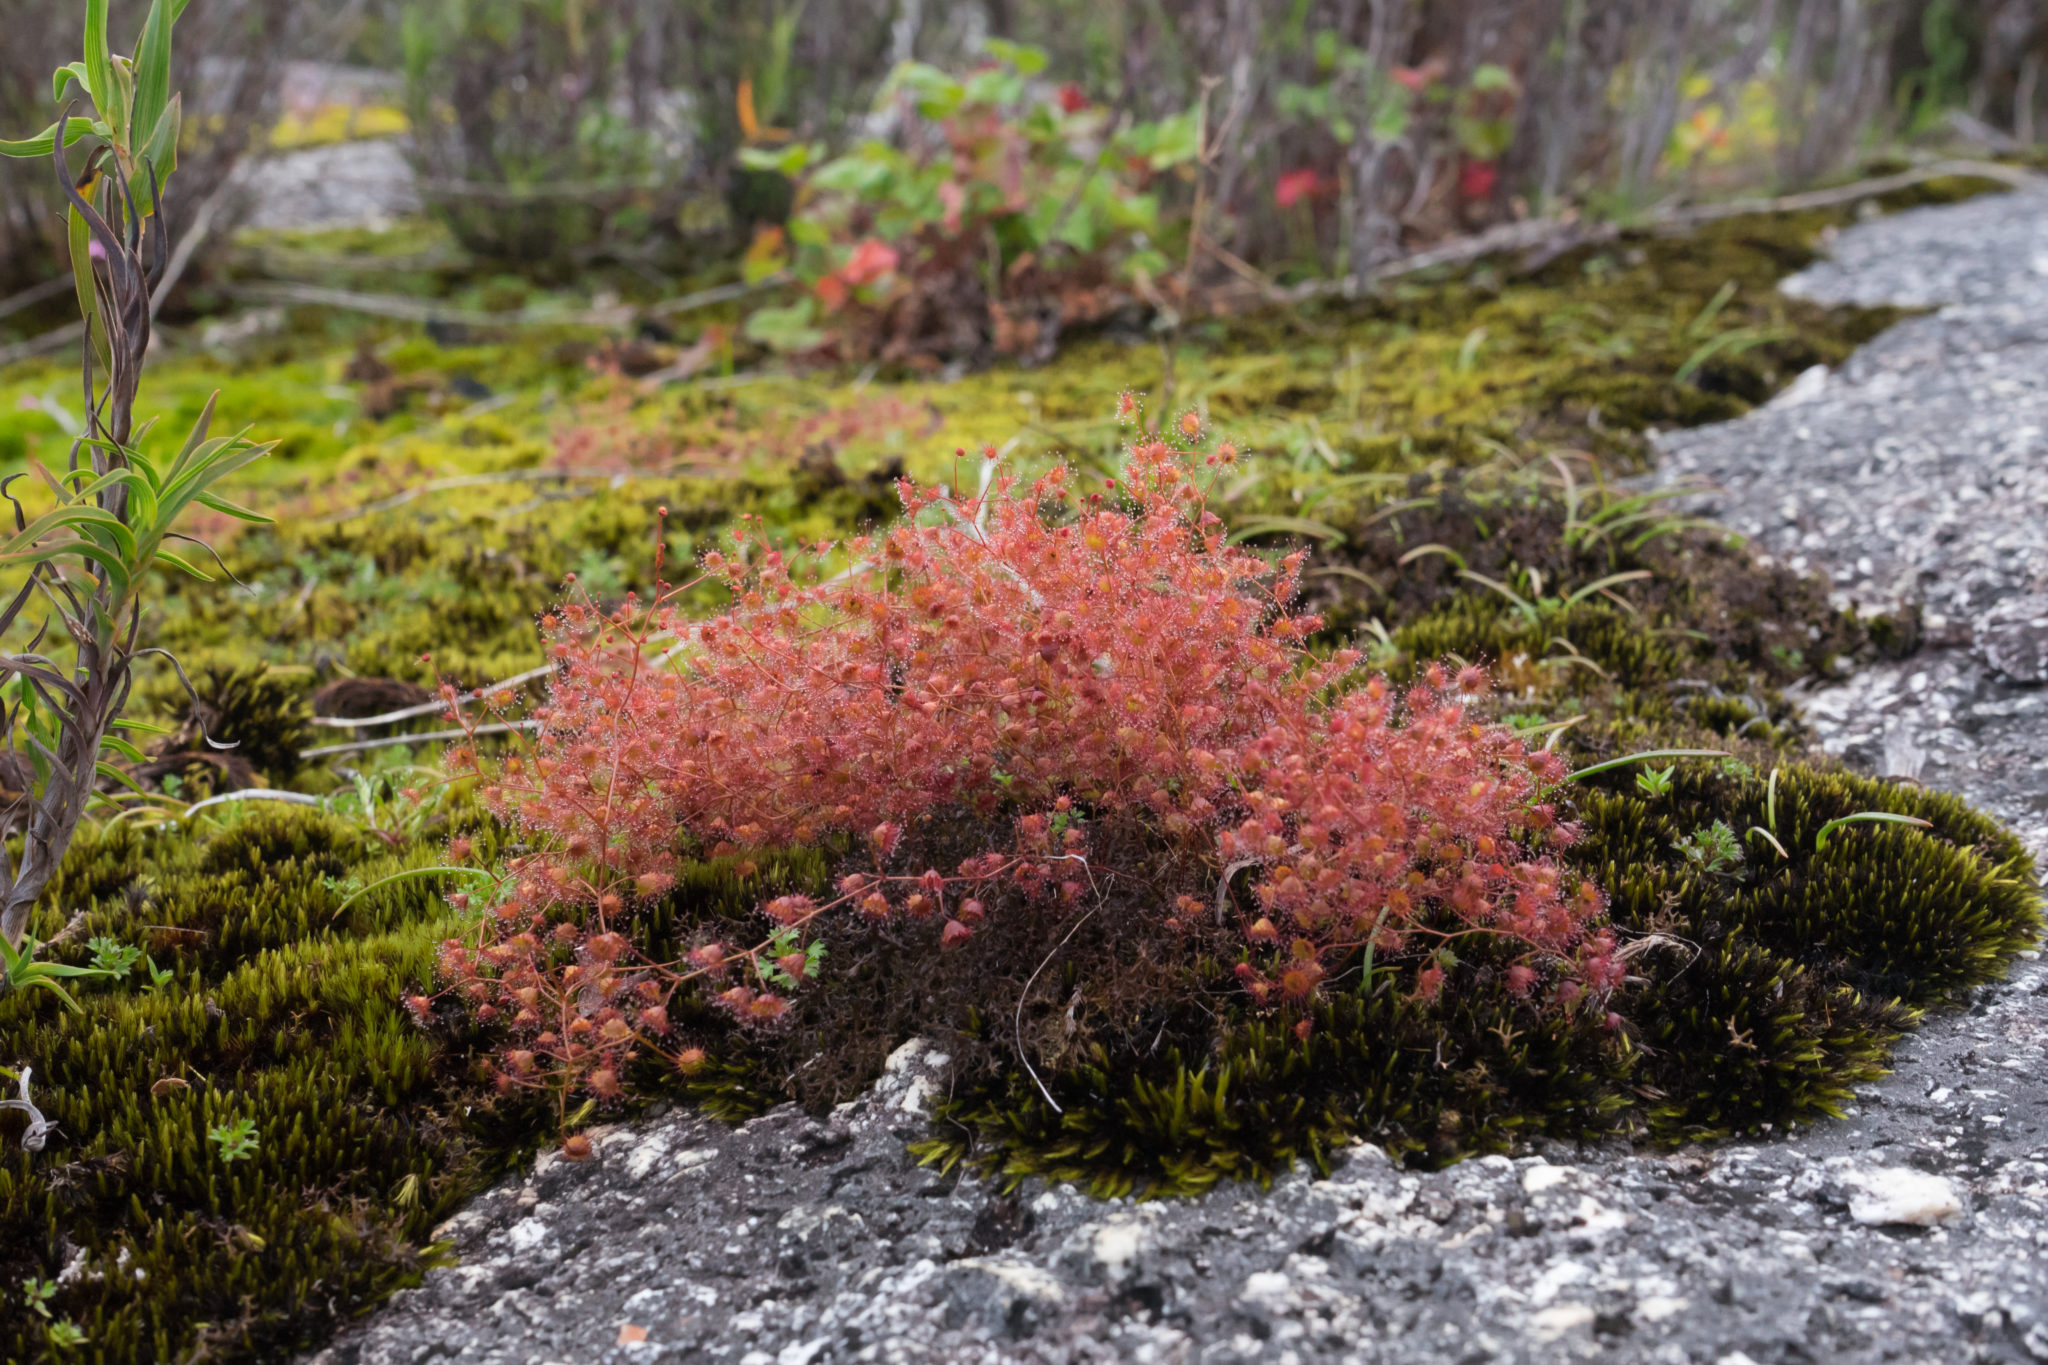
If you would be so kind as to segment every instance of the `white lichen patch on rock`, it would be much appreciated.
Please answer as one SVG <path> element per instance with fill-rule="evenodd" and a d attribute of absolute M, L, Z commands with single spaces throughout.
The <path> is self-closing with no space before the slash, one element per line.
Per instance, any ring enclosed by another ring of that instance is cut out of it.
<path fill-rule="evenodd" d="M 1844 1181 L 1850 1189 L 1849 1214 L 1856 1222 L 1867 1225 L 1892 1224 L 1934 1226 L 1954 1221 L 1963 1215 L 1963 1204 L 1953 1184 L 1946 1178 L 1900 1167 L 1884 1167 L 1855 1172 Z"/>

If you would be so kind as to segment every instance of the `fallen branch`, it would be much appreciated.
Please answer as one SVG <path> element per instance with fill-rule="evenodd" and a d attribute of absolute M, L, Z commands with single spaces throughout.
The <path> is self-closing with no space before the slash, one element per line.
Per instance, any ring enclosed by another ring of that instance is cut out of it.
<path fill-rule="evenodd" d="M 184 817 L 189 817 L 201 810 L 225 803 L 253 800 L 274 800 L 294 804 L 316 807 L 323 805 L 325 798 L 296 792 L 265 788 L 247 788 L 211 797 L 193 804 L 184 811 Z"/>
<path fill-rule="evenodd" d="M 2017 167 L 1971 159 L 1946 159 L 1900 172 L 1834 187 L 1775 197 L 1754 197 L 1711 204 L 1656 209 L 1631 223 L 1588 223 L 1574 216 L 1533 219 L 1496 226 L 1473 236 L 1414 253 L 1368 271 L 1328 280 L 1316 280 L 1261 294 L 1272 300 L 1291 304 L 1334 295 L 1354 298 L 1379 283 L 1435 268 L 1517 251 L 1544 251 L 1562 243 L 1562 249 L 1612 240 L 1629 228 L 1688 227 L 1740 216 L 1795 212 L 1840 205 L 1943 178 L 1968 177 L 1996 180 L 2018 189 L 2048 186 L 2048 177 Z"/>
<path fill-rule="evenodd" d="M 1898 173 L 1835 187 L 1770 198 L 1740 199 L 1676 210 L 1653 216 L 1653 225 L 1689 225 L 1745 215 L 1793 212 L 1842 204 L 1911 187 L 1937 178 L 1968 177 L 2001 181 L 2015 189 L 2048 187 L 2048 178 L 2020 167 L 1969 159 L 1939 161 Z"/>
<path fill-rule="evenodd" d="M 497 312 L 456 307 L 442 303 L 396 295 L 372 294 L 293 282 L 272 281 L 223 285 L 219 291 L 233 298 L 261 303 L 322 306 L 410 322 L 456 324 L 468 326 L 578 326 L 611 328 L 630 324 L 635 311 L 627 305 L 572 311 L 522 309 Z"/>
<path fill-rule="evenodd" d="M 484 327 L 499 326 L 528 327 L 566 326 L 614 329 L 630 325 L 641 311 L 627 304 L 579 310 L 520 309 L 497 312 L 466 308 L 399 295 L 374 294 L 290 281 L 258 281 L 220 286 L 221 293 L 247 302 L 328 307 L 403 321 Z M 759 282 L 723 285 L 652 305 L 643 311 L 652 316 L 670 317 L 769 290 L 788 281 L 788 275 L 778 273 Z"/>
<path fill-rule="evenodd" d="M 436 713 L 446 708 L 448 703 L 440 697 L 426 702 L 382 714 L 359 718 L 314 716 L 311 724 L 333 728 L 374 728 Z M 481 690 L 487 693 L 510 688 L 553 673 L 556 665 L 546 664 L 488 685 Z M 458 691 L 454 702 L 459 708 L 475 698 Z"/>

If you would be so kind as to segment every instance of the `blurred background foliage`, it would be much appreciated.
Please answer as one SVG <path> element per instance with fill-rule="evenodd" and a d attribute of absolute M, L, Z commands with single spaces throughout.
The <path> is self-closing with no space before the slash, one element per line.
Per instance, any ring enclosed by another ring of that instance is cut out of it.
<path fill-rule="evenodd" d="M 1964 139 L 2000 152 L 2030 146 L 2045 126 L 2048 13 L 2032 0 L 1363 0 L 1151 0 L 1114 6 L 1063 0 L 768 0 L 744 6 L 693 0 L 195 0 L 182 24 L 180 87 L 198 93 L 174 226 L 184 235 L 210 202 L 209 241 L 221 247 L 267 192 L 259 174 L 214 202 L 238 159 L 345 138 L 399 137 L 421 201 L 466 253 L 546 283 L 603 260 L 669 279 L 728 265 L 801 201 L 787 167 L 761 155 L 808 147 L 836 157 L 868 146 L 958 148 L 961 126 L 919 113 L 930 90 L 903 76 L 920 68 L 965 79 L 1009 50 L 1033 54 L 1014 97 L 984 104 L 997 124 L 1049 104 L 1092 115 L 1076 154 L 1131 153 L 1133 140 L 1181 138 L 1173 173 L 1143 187 L 1165 214 L 1148 244 L 1180 254 L 1199 233 L 1210 274 L 1244 263 L 1278 276 L 1366 271 L 1419 246 L 1522 216 L 1574 211 L 1625 218 L 1674 196 L 1804 185 L 1908 140 Z M 0 119 L 19 127 L 47 123 L 47 72 L 76 46 L 81 7 L 72 0 L 0 0 Z M 56 243 L 46 179 L 15 168 L 0 183 L 0 299 L 52 276 Z M 268 126 L 274 148 L 247 147 L 241 129 Z"/>

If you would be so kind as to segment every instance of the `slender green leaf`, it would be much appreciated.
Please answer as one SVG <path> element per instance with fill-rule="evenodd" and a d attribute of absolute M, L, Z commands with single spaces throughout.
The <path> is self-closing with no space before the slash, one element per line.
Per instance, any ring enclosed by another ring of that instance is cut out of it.
<path fill-rule="evenodd" d="M 1769 843 L 1778 853 L 1781 859 L 1789 859 L 1789 855 L 1782 844 L 1772 832 L 1759 826 L 1751 826 L 1746 833 L 1751 836 L 1759 836 Z"/>
<path fill-rule="evenodd" d="M 67 238 L 76 298 L 91 339 L 103 360 L 107 358 L 105 332 L 98 313 L 95 282 L 92 274 L 90 250 L 91 233 L 85 220 L 75 206 L 67 209 Z M 79 190 L 81 195 L 90 204 L 95 199 L 96 185 Z"/>
<path fill-rule="evenodd" d="M 1838 828 L 1856 822 L 1883 822 L 1904 824 L 1924 828 L 1931 828 L 1931 822 L 1921 818 L 1886 812 L 1859 812 L 1829 821 L 1816 833 L 1814 848 L 1817 853 L 1824 848 L 1829 834 Z"/>
<path fill-rule="evenodd" d="M 155 130 L 171 103 L 170 70 L 173 17 L 162 0 L 152 0 L 134 51 L 135 73 L 135 128 Z M 159 179 L 167 175 L 166 167 L 158 165 Z"/>
<path fill-rule="evenodd" d="M 1458 576 L 1478 583 L 1494 591 L 1505 598 L 1522 613 L 1533 618 L 1538 614 L 1534 604 L 1515 592 L 1505 584 L 1497 580 L 1460 567 L 1458 571 Z"/>
<path fill-rule="evenodd" d="M 1305 536 L 1341 544 L 1345 538 L 1341 530 L 1324 522 L 1308 518 L 1273 515 L 1251 517 L 1241 520 L 1229 537 L 1229 542 L 1235 544 L 1251 537 L 1272 534 L 1291 534 Z"/>
<path fill-rule="evenodd" d="M 1564 606 L 1568 608 L 1604 589 L 1620 583 L 1650 578 L 1651 571 L 1638 569 L 1608 575 L 1580 588 L 1568 596 L 1564 601 Z"/>
<path fill-rule="evenodd" d="M 182 116 L 182 94 L 174 95 L 159 117 L 147 142 L 137 153 L 138 167 L 147 166 L 153 169 L 156 187 L 160 190 L 176 167 L 177 145 Z M 134 184 L 139 212 L 151 212 L 155 208 L 148 174 L 139 170 Z"/>
<path fill-rule="evenodd" d="M 101 118 L 105 120 L 118 139 L 127 110 L 114 110 L 116 86 L 107 34 L 107 0 L 87 0 L 84 36 L 84 62 L 87 87 Z"/>
<path fill-rule="evenodd" d="M 1575 781 L 1594 774 L 1615 768 L 1655 759 L 1687 757 L 1730 757 L 1728 751 L 1696 749 L 1663 749 L 1636 753 L 1610 760 L 1581 769 L 1569 774 L 1566 780 Z"/>
<path fill-rule="evenodd" d="M 114 80 L 113 102 L 118 118 L 109 117 L 116 143 L 132 153 L 135 138 L 142 130 L 134 124 L 132 117 L 134 98 L 134 78 L 131 65 L 126 59 L 117 55 L 111 58 L 111 69 Z"/>
<path fill-rule="evenodd" d="M 1466 560 L 1460 553 L 1445 545 L 1433 542 L 1415 547 L 1402 555 L 1397 561 L 1397 565 L 1405 565 L 1429 554 L 1440 554 L 1452 561 L 1461 572 L 1466 569 Z"/>
<path fill-rule="evenodd" d="M 115 765 L 102 760 L 95 763 L 96 770 L 100 776 L 144 795 L 148 794 L 131 774 Z"/>
<path fill-rule="evenodd" d="M 120 526 L 123 531 L 127 530 L 113 514 L 94 505 L 71 503 L 43 513 L 12 537 L 0 550 L 0 555 L 12 555 L 26 550 L 51 532 L 63 528 L 76 528 L 95 523 L 108 526 Z"/>
<path fill-rule="evenodd" d="M 55 122 L 34 138 L 17 141 L 0 140 L 0 156 L 23 158 L 49 157 L 55 149 L 59 123 Z M 60 120 L 64 125 L 64 144 L 67 148 L 92 131 L 93 119 L 73 117 L 67 120 Z"/>
<path fill-rule="evenodd" d="M 259 524 L 272 524 L 275 518 L 246 508 L 210 493 L 199 495 L 196 500 L 202 505 L 222 513 L 250 523 Z"/>
<path fill-rule="evenodd" d="M 176 553 L 158 548 L 154 556 L 155 560 L 173 567 L 198 581 L 209 583 L 215 581 L 211 575 L 200 569 Z"/>
<path fill-rule="evenodd" d="M 104 569 L 118 597 L 124 598 L 133 581 L 129 565 L 118 555 L 102 546 L 83 540 L 68 540 L 12 554 L 0 553 L 0 565 L 52 563 L 71 556 L 94 563 Z"/>
<path fill-rule="evenodd" d="M 185 460 L 206 441 L 219 395 L 217 388 L 210 394 L 185 443 L 174 458 L 168 476 L 175 476 Z"/>
<path fill-rule="evenodd" d="M 68 88 L 75 84 L 89 96 L 90 92 L 88 73 L 83 61 L 70 63 L 55 70 L 52 79 L 52 98 L 54 103 L 62 104 Z"/>
<path fill-rule="evenodd" d="M 134 763 L 146 762 L 146 755 L 130 741 L 120 736 L 109 734 L 104 736 L 101 741 L 102 747 L 110 750 Z"/>

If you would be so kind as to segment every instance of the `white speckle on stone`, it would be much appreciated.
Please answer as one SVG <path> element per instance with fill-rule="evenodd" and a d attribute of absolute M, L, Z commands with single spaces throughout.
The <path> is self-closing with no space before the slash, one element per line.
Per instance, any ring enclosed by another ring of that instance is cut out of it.
<path fill-rule="evenodd" d="M 1256 1272 L 1246 1277 L 1241 1297 L 1270 1303 L 1284 1300 L 1288 1294 L 1291 1283 L 1287 1275 L 1277 1272 Z"/>
<path fill-rule="evenodd" d="M 1531 1194 L 1543 1192 L 1566 1182 L 1573 1173 L 1572 1167 L 1548 1165 L 1535 1165 L 1523 1171 L 1522 1183 L 1524 1190 Z"/>
<path fill-rule="evenodd" d="M 1901 1167 L 1885 1167 L 1854 1173 L 1844 1178 L 1850 1192 L 1850 1215 L 1858 1223 L 1874 1226 L 1889 1224 L 1932 1226 L 1952 1221 L 1962 1214 L 1962 1205 L 1954 1186 L 1945 1178 Z"/>
<path fill-rule="evenodd" d="M 1113 1277 L 1122 1277 L 1143 1247 L 1144 1236 L 1143 1229 L 1131 1219 L 1118 1219 L 1101 1225 L 1095 1232 L 1090 1245 L 1094 1260 Z"/>
<path fill-rule="evenodd" d="M 948 1274 L 981 1273 L 993 1277 L 1014 1294 L 1024 1298 L 1052 1304 L 1061 1303 L 1066 1297 L 1064 1285 L 1056 1276 L 1037 1266 L 1013 1261 L 978 1258 L 965 1258 L 951 1264 L 947 1269 Z"/>
<path fill-rule="evenodd" d="M 1766 405 L 1771 408 L 1788 408 L 1809 403 L 1821 397 L 1826 388 L 1829 375 L 1828 367 L 1823 364 L 1816 364 L 1801 372 L 1790 385 Z"/>
<path fill-rule="evenodd" d="M 1587 1279 L 1591 1273 L 1583 1263 L 1575 1260 L 1562 1260 L 1547 1268 L 1536 1280 L 1527 1292 L 1528 1303 L 1540 1307 L 1552 1303 L 1566 1287 Z"/>
<path fill-rule="evenodd" d="M 1666 1295 L 1654 1295 L 1638 1300 L 1635 1309 L 1636 1316 L 1647 1322 L 1657 1322 L 1684 1312 L 1690 1305 L 1688 1298 Z"/>
<path fill-rule="evenodd" d="M 819 1358 L 829 1345 L 829 1338 L 819 1337 L 806 1342 L 792 1343 L 784 1347 L 775 1358 L 775 1365 L 808 1365 Z"/>
<path fill-rule="evenodd" d="M 657 1130 L 629 1148 L 624 1158 L 624 1166 L 629 1176 L 636 1181 L 645 1178 L 654 1168 L 667 1151 L 667 1133 Z"/>
<path fill-rule="evenodd" d="M 1559 1304 L 1542 1310 L 1532 1315 L 1529 1323 L 1532 1336 L 1540 1343 L 1549 1343 L 1579 1328 L 1588 1326 L 1595 1320 L 1595 1312 L 1590 1306 L 1579 1304 Z"/>
<path fill-rule="evenodd" d="M 506 1233 L 506 1240 L 511 1249 L 516 1252 L 530 1251 L 547 1238 L 547 1228 L 536 1218 L 528 1217 L 513 1225 Z"/>
<path fill-rule="evenodd" d="M 716 1148 L 708 1148 L 687 1149 L 675 1155 L 675 1168 L 679 1174 L 700 1168 L 710 1163 L 718 1154 Z"/>

